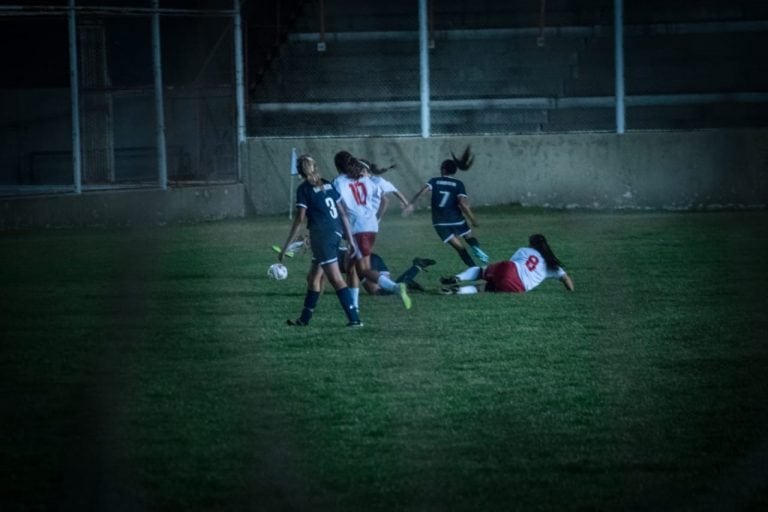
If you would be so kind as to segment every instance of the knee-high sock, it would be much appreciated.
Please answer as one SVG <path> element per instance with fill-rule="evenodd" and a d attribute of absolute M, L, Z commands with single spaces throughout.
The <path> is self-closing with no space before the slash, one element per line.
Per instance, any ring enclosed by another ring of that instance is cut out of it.
<path fill-rule="evenodd" d="M 456 275 L 460 281 L 474 281 L 480 279 L 481 273 L 481 267 L 473 266 Z"/>
<path fill-rule="evenodd" d="M 303 308 L 299 319 L 304 323 L 307 324 L 309 323 L 313 315 L 314 310 L 319 300 L 320 296 L 320 292 L 311 290 L 307 290 L 305 297 L 304 302 Z"/>
<path fill-rule="evenodd" d="M 415 265 L 411 266 L 394 281 L 397 283 L 406 282 L 411 280 L 415 278 L 415 276 L 419 273 L 421 269 Z"/>
<path fill-rule="evenodd" d="M 395 290 L 398 286 L 396 282 L 392 281 L 388 276 L 382 273 L 379 277 L 377 284 L 382 288 L 386 290 L 391 291 Z"/>
<path fill-rule="evenodd" d="M 457 251 L 459 255 L 462 260 L 468 267 L 472 267 L 476 266 L 476 264 L 469 254 L 466 249 L 462 248 Z"/>
<path fill-rule="evenodd" d="M 347 286 L 336 291 L 337 296 L 341 305 L 344 310 L 349 322 L 358 322 L 360 321 L 358 309 L 353 302 L 351 292 Z"/>

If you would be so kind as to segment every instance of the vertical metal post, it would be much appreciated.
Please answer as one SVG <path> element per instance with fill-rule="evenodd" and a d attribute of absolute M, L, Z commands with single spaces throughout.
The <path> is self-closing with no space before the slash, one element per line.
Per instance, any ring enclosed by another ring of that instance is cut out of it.
<path fill-rule="evenodd" d="M 235 68 L 236 106 L 237 128 L 236 166 L 238 179 L 241 179 L 241 168 L 240 163 L 241 145 L 245 142 L 246 138 L 245 103 L 243 62 L 243 48 L 241 19 L 240 4 L 240 0 L 233 0 L 234 6 L 234 42 L 235 60 L 234 64 Z"/>
<path fill-rule="evenodd" d="M 152 40 L 153 62 L 154 93 L 155 99 L 156 121 L 156 140 L 158 156 L 158 179 L 159 185 L 163 190 L 167 189 L 168 181 L 165 131 L 163 89 L 161 51 L 159 0 L 153 0 L 152 3 L 153 12 L 152 17 Z"/>
<path fill-rule="evenodd" d="M 76 15 L 75 10 L 75 0 L 69 0 L 68 11 L 68 31 L 69 53 L 70 81 L 71 105 L 71 117 L 72 125 L 71 130 L 73 162 L 73 176 L 74 192 L 79 195 L 82 191 L 82 169 L 81 150 L 79 104 L 79 84 L 78 80 Z"/>
<path fill-rule="evenodd" d="M 429 81 L 428 17 L 427 6 L 427 0 L 419 0 L 419 35 L 420 57 L 420 91 L 421 113 L 421 136 L 424 138 L 429 138 L 431 129 L 430 124 L 430 109 L 429 100 L 430 96 Z"/>
<path fill-rule="evenodd" d="M 324 2 L 323 0 L 319 0 L 319 35 L 320 39 L 317 45 L 317 52 L 326 52 L 325 27 L 325 21 Z"/>
<path fill-rule="evenodd" d="M 624 47 L 623 24 L 623 0 L 614 0 L 615 51 L 615 71 L 616 133 L 621 134 L 625 133 L 625 95 L 624 72 Z"/>

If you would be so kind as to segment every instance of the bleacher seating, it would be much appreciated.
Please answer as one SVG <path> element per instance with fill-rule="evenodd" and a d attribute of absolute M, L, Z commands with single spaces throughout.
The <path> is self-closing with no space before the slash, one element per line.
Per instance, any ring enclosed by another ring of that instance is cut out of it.
<path fill-rule="evenodd" d="M 545 38 L 539 42 L 540 2 L 433 0 L 429 66 L 432 134 L 609 131 L 615 129 L 613 1 L 602 0 L 579 1 L 547 0 Z M 354 0 L 324 0 L 325 51 L 318 51 L 320 15 L 318 2 L 307 2 L 292 32 L 261 81 L 251 92 L 248 123 L 250 136 L 365 135 L 415 135 L 420 133 L 420 80 L 417 3 L 411 0 L 390 0 L 386 2 L 358 2 Z M 628 2 L 625 18 L 625 84 L 628 129 L 672 129 L 768 125 L 768 9 L 760 2 L 745 0 L 724 7 L 721 2 L 650 2 L 643 8 Z"/>

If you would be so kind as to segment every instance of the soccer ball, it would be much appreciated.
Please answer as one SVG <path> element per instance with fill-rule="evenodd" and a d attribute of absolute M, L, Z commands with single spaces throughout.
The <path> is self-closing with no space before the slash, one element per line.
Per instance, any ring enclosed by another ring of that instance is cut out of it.
<path fill-rule="evenodd" d="M 267 275 L 270 279 L 279 280 L 283 280 L 287 278 L 288 274 L 288 270 L 286 266 L 280 263 L 274 263 L 268 268 Z"/>

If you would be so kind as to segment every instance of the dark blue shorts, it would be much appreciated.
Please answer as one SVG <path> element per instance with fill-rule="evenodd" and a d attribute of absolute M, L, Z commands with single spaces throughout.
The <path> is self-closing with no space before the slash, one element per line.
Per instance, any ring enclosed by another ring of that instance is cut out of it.
<path fill-rule="evenodd" d="M 465 220 L 461 223 L 456 225 L 439 225 L 433 226 L 437 234 L 444 243 L 447 243 L 451 238 L 455 237 L 464 236 L 470 233 L 471 229 Z"/>
<path fill-rule="evenodd" d="M 342 236 L 337 233 L 323 233 L 317 234 L 310 232 L 310 243 L 313 257 L 312 261 L 321 265 L 332 263 L 338 261 L 338 251 Z"/>

